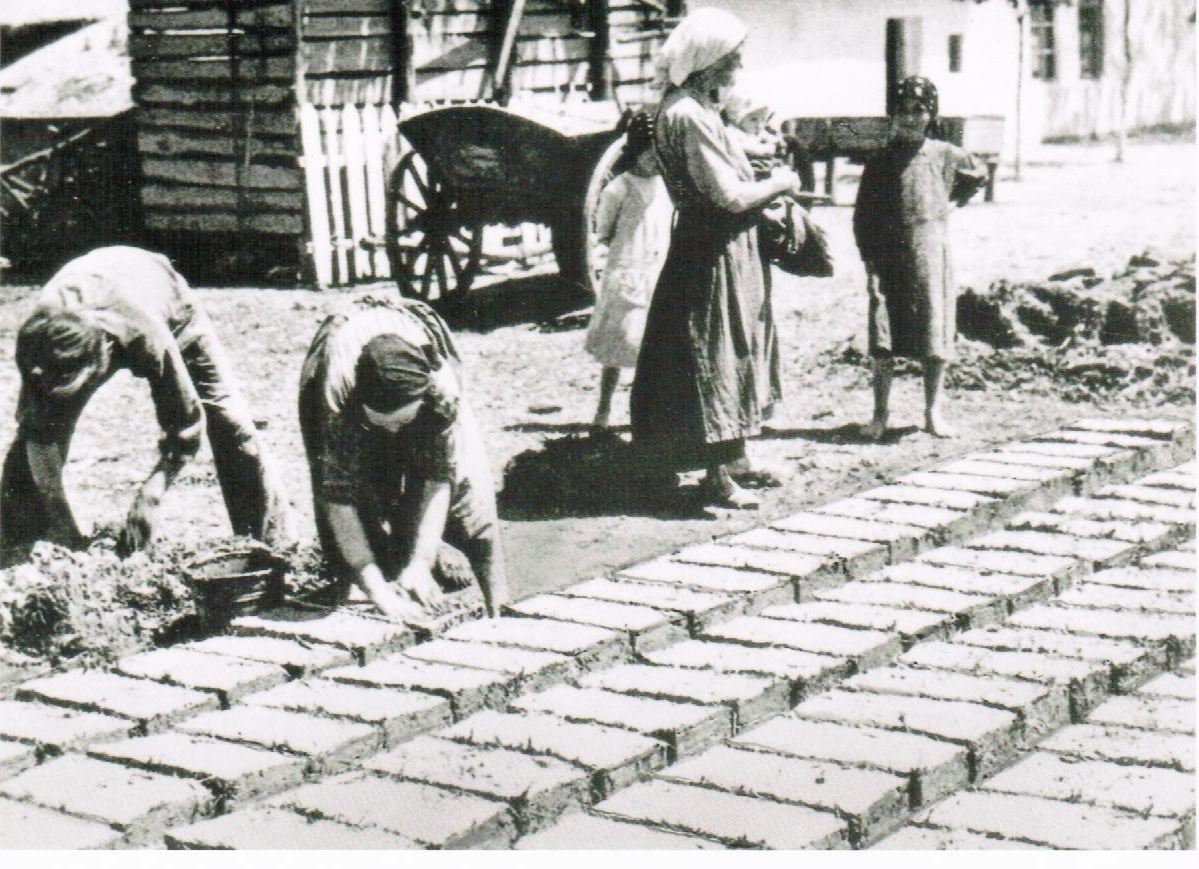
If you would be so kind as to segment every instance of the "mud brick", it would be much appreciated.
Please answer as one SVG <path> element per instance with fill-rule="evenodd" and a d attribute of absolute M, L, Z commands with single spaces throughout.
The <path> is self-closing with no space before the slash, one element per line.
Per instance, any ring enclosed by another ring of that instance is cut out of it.
<path fill-rule="evenodd" d="M 1196 552 L 1196 540 L 1192 537 L 1179 543 L 1175 547 L 1178 551 L 1194 553 Z"/>
<path fill-rule="evenodd" d="M 1164 460 L 1168 454 L 1158 439 L 1135 435 L 1097 431 L 1061 430 L 1039 436 L 1034 440 L 1119 448 L 1126 450 L 1135 450 L 1142 453 L 1149 453 Z"/>
<path fill-rule="evenodd" d="M 951 797 L 914 817 L 915 823 L 1041 844 L 1060 849 L 1140 850 L 1175 847 L 1181 842 L 1176 823 L 1158 818 L 1143 819 L 1117 810 L 1028 796 L 980 792 L 964 792 Z"/>
<path fill-rule="evenodd" d="M 34 747 L 22 743 L 0 740 L 0 780 L 17 775 L 37 763 L 37 753 Z"/>
<path fill-rule="evenodd" d="M 444 634 L 446 639 L 467 641 L 551 652 L 572 657 L 580 669 L 589 670 L 610 665 L 630 657 L 630 645 L 627 638 L 619 633 L 589 625 L 538 619 L 495 618 L 463 623 Z"/>
<path fill-rule="evenodd" d="M 850 582 L 839 588 L 818 592 L 816 596 L 823 600 L 917 609 L 953 615 L 962 627 L 991 623 L 1002 619 L 1006 614 L 1006 606 L 1003 599 L 902 583 L 876 582 Z"/>
<path fill-rule="evenodd" d="M 553 715 L 504 713 L 486 710 L 440 732 L 438 737 L 483 746 L 493 746 L 538 755 L 547 755 L 585 769 L 589 773 L 593 797 L 598 799 L 635 782 L 646 774 L 666 766 L 669 746 L 658 740 L 622 729 L 599 724 L 568 721 Z"/>
<path fill-rule="evenodd" d="M 1171 551 L 1157 553 L 1142 560 L 1141 565 L 1150 568 L 1170 569 L 1189 572 L 1193 575 L 1199 566 L 1195 552 Z"/>
<path fill-rule="evenodd" d="M 789 621 L 816 622 L 858 629 L 871 629 L 898 633 L 905 649 L 918 640 L 947 637 L 954 629 L 953 616 L 945 613 L 936 613 L 920 610 L 864 604 L 855 604 L 818 600 L 805 603 L 780 605 L 763 611 L 762 617 Z"/>
<path fill-rule="evenodd" d="M 1035 752 L 1008 769 L 999 773 L 983 785 L 984 790 L 1028 795 L 1115 808 L 1143 815 L 1178 818 L 1194 812 L 1195 800 L 1193 777 L 1185 773 L 1153 767 L 1130 767 L 1104 761 L 1081 760 L 1043 752 Z"/>
<path fill-rule="evenodd" d="M 60 850 L 106 849 L 118 846 L 122 834 L 105 824 L 82 820 L 56 811 L 6 799 L 0 799 L 0 850 L 15 850 L 53 849 Z"/>
<path fill-rule="evenodd" d="M 264 663 L 211 655 L 179 648 L 166 648 L 129 656 L 118 661 L 117 669 L 126 675 L 213 693 L 219 697 L 222 705 L 227 707 L 246 694 L 275 686 L 287 680 L 287 672 L 281 667 Z"/>
<path fill-rule="evenodd" d="M 434 640 L 413 646 L 404 652 L 405 657 L 428 662 L 487 670 L 515 677 L 520 690 L 536 690 L 565 681 L 577 672 L 576 660 L 567 655 L 514 647 L 502 647 L 476 642 L 460 642 L 444 640 Z"/>
<path fill-rule="evenodd" d="M 1195 657 L 1191 657 L 1191 658 L 1176 665 L 1176 668 L 1180 674 L 1189 675 L 1193 677 L 1197 674 L 1195 669 L 1196 661 Z"/>
<path fill-rule="evenodd" d="M 1020 740 L 1020 725 L 1017 716 L 1010 712 L 973 703 L 897 695 L 887 695 L 838 690 L 834 690 L 804 701 L 793 711 L 797 717 L 905 731 L 957 743 L 969 749 L 972 778 L 976 780 L 988 776 L 1008 762 L 1017 750 Z"/>
<path fill-rule="evenodd" d="M 1058 501 L 1050 508 L 1051 512 L 1060 513 L 1098 520 L 1147 521 L 1176 526 L 1193 535 L 1195 527 L 1195 513 L 1191 510 L 1174 508 L 1127 499 L 1067 497 Z"/>
<path fill-rule="evenodd" d="M 1137 544 L 1107 539 L 1086 539 L 1058 533 L 1023 530 L 1006 530 L 992 533 L 971 541 L 969 548 L 1073 558 L 1083 562 L 1091 569 L 1101 569 L 1129 564 L 1140 554 L 1141 549 Z"/>
<path fill-rule="evenodd" d="M 732 734 L 732 711 L 724 706 L 678 702 L 635 696 L 591 688 L 578 688 L 571 686 L 558 686 L 541 693 L 520 698 L 511 705 L 514 710 L 529 712 L 549 713 L 570 721 L 600 723 L 648 735 L 669 745 L 672 759 L 692 754 Z"/>
<path fill-rule="evenodd" d="M 1100 584 L 1084 583 L 1065 592 L 1053 602 L 1060 604 L 1103 609 L 1182 614 L 1194 614 L 1196 610 L 1194 595 L 1189 593 L 1175 593 L 1123 588 Z"/>
<path fill-rule="evenodd" d="M 1189 734 L 1175 733 L 1159 733 L 1123 727 L 1085 723 L 1073 725 L 1053 734 L 1039 744 L 1038 750 L 1055 752 L 1073 757 L 1105 760 L 1127 766 L 1159 767 L 1191 773 L 1195 772 L 1195 742 Z"/>
<path fill-rule="evenodd" d="M 893 659 L 901 650 L 901 640 L 898 633 L 852 629 L 817 623 L 800 624 L 758 617 L 743 617 L 707 629 L 700 638 L 747 645 L 788 648 L 850 660 L 861 670 Z"/>
<path fill-rule="evenodd" d="M 790 685 L 784 680 L 754 675 L 728 673 L 680 668 L 629 664 L 587 675 L 580 682 L 580 687 L 605 689 L 612 692 L 707 705 L 725 705 L 733 711 L 734 731 L 790 709 Z"/>
<path fill-rule="evenodd" d="M 583 813 L 576 813 L 566 817 L 549 829 L 521 839 L 515 846 L 516 850 L 701 850 L 723 850 L 724 846 L 709 840 L 690 835 L 665 831 L 635 823 L 628 823 Z"/>
<path fill-rule="evenodd" d="M 901 658 L 901 662 L 912 666 L 969 673 L 998 675 L 1051 684 L 1066 685 L 1069 691 L 1072 717 L 1079 720 L 1108 694 L 1110 687 L 1110 673 L 1106 665 L 1090 661 L 1059 657 L 1043 653 L 998 651 L 955 643 L 934 642 L 916 646 Z"/>
<path fill-rule="evenodd" d="M 872 850 L 929 851 L 958 850 L 972 851 L 977 850 L 1046 850 L 1045 846 L 1041 846 L 1008 839 L 1003 839 L 961 830 L 949 830 L 908 825 L 871 846 Z"/>
<path fill-rule="evenodd" d="M 266 636 L 334 646 L 352 652 L 361 664 L 387 653 L 400 650 L 416 641 L 410 629 L 393 622 L 339 610 L 327 613 L 291 608 L 281 608 L 260 616 L 247 616 L 235 618 L 230 625 L 235 633 L 246 636 Z"/>
<path fill-rule="evenodd" d="M 1040 455 L 1057 456 L 1104 460 L 1109 460 L 1113 457 L 1121 454 L 1134 455 L 1131 451 L 1110 446 L 1036 439 L 1027 441 L 1019 441 L 997 447 L 998 452 L 1032 453 Z"/>
<path fill-rule="evenodd" d="M 289 809 L 309 818 L 340 822 L 356 828 L 375 828 L 401 836 L 423 847 L 445 849 L 506 848 L 517 833 L 508 805 L 504 802 L 410 781 L 398 781 L 375 775 L 350 774 L 286 792 L 271 799 L 268 805 Z"/>
<path fill-rule="evenodd" d="M 752 647 L 735 644 L 692 640 L 644 656 L 650 663 L 666 666 L 736 673 L 758 674 L 787 680 L 791 687 L 790 704 L 794 704 L 800 697 L 823 689 L 847 675 L 853 667 L 849 659 L 810 653 L 791 649 Z"/>
<path fill-rule="evenodd" d="M 968 454 L 965 458 L 965 462 L 1030 468 L 1055 469 L 1074 473 L 1080 476 L 1092 470 L 1097 464 L 1095 456 L 1083 456 L 1022 450 L 1019 443 L 998 448 L 993 451 Z M 994 468 L 987 468 L 982 472 L 1001 475 L 1003 472 Z M 1101 454 L 1113 455 L 1116 451 L 1097 448 Z M 974 474 L 979 471 L 967 471 Z"/>
<path fill-rule="evenodd" d="M 845 574 L 854 577 L 876 570 L 888 563 L 888 550 L 886 546 L 862 540 L 822 536 L 813 534 L 775 530 L 771 528 L 759 528 L 728 538 L 729 544 L 788 552 L 796 552 L 825 559 L 835 558 Z"/>
<path fill-rule="evenodd" d="M 717 746 L 692 759 L 677 764 L 658 774 L 658 778 L 683 784 L 702 785 L 726 792 L 829 811 L 848 821 L 850 840 L 856 843 L 872 839 L 906 815 L 908 806 L 908 783 L 905 778 L 880 771 L 848 768 L 829 762 L 759 752 L 737 747 Z"/>
<path fill-rule="evenodd" d="M 1147 419 L 1138 419 L 1086 418 L 1073 423 L 1066 427 L 1071 430 L 1118 433 L 1162 440 L 1177 440 L 1184 439 L 1191 435 L 1190 425 L 1184 420 L 1164 418 Z"/>
<path fill-rule="evenodd" d="M 1039 605 L 1012 615 L 1010 622 L 1013 626 L 1047 629 L 1114 639 L 1130 639 L 1142 642 L 1162 644 L 1174 661 L 1195 653 L 1195 629 L 1194 618 L 1168 614 L 1125 612 L 1111 609 L 1097 610 L 1074 606 Z"/>
<path fill-rule="evenodd" d="M 272 793 L 299 784 L 304 774 L 305 760 L 299 758 L 224 741 L 171 732 L 91 747 L 89 753 L 94 757 L 169 775 L 178 775 L 199 779 L 218 796 L 226 799 L 241 800 Z"/>
<path fill-rule="evenodd" d="M 1058 513 L 1046 512 L 1027 512 L 1016 515 L 1008 524 L 1009 529 L 1054 532 L 1075 537 L 1115 540 L 1138 544 L 1150 550 L 1163 547 L 1177 540 L 1183 534 L 1181 529 L 1160 523 L 1086 519 Z"/>
<path fill-rule="evenodd" d="M 331 719 L 264 706 L 243 706 L 234 709 L 202 715 L 177 725 L 177 729 L 184 732 L 277 751 L 284 751 L 309 758 L 314 769 L 325 771 L 334 770 L 381 747 L 381 734 L 372 727 L 361 723 Z"/>
<path fill-rule="evenodd" d="M 353 655 L 348 650 L 329 645 L 273 637 L 241 636 L 228 635 L 213 637 L 179 647 L 202 653 L 232 657 L 272 664 L 283 667 L 292 677 L 297 678 L 313 675 L 329 668 L 343 666 L 353 663 Z"/>
<path fill-rule="evenodd" d="M 553 594 L 540 594 L 505 607 L 506 614 L 519 617 L 539 618 L 584 624 L 603 628 L 627 635 L 630 645 L 637 651 L 649 651 L 678 641 L 687 637 L 682 617 L 645 606 L 569 597 Z"/>
<path fill-rule="evenodd" d="M 1059 590 L 1068 586 L 1082 572 L 1079 563 L 1074 559 L 1026 553 L 1004 552 L 953 547 L 942 547 L 919 556 L 919 562 L 989 572 L 1051 579 Z"/>
<path fill-rule="evenodd" d="M 931 506 L 897 503 L 860 497 L 854 497 L 835 501 L 813 509 L 816 513 L 911 527 L 919 527 L 931 533 L 930 542 L 941 545 L 958 540 L 980 529 L 981 523 L 968 512 Z"/>
<path fill-rule="evenodd" d="M 1008 478 L 992 477 L 969 474 L 942 473 L 937 471 L 919 471 L 896 479 L 896 484 L 971 493 L 1004 500 L 1018 500 L 1025 503 L 1034 493 L 1039 493 L 1046 484 Z"/>
<path fill-rule="evenodd" d="M 514 676 L 490 671 L 415 660 L 402 655 L 394 656 L 374 661 L 362 667 L 349 667 L 326 671 L 325 676 L 335 681 L 374 687 L 396 687 L 433 694 L 450 700 L 456 720 L 481 709 L 503 706 L 516 688 L 518 680 Z"/>
<path fill-rule="evenodd" d="M 125 844 L 139 846 L 149 844 L 153 835 L 166 826 L 191 822 L 213 810 L 213 796 L 199 783 L 167 775 L 139 770 L 75 754 L 68 754 L 28 771 L 0 785 L 0 794 L 6 797 L 111 825 L 125 834 Z"/>
<path fill-rule="evenodd" d="M 1194 493 L 1196 489 L 1196 479 L 1193 472 L 1180 472 L 1176 470 L 1170 470 L 1151 474 L 1139 480 L 1139 485 L 1178 489 Z"/>
<path fill-rule="evenodd" d="M 584 807 L 588 801 L 588 776 L 581 770 L 553 758 L 533 756 L 500 748 L 482 748 L 451 741 L 422 736 L 405 745 L 370 759 L 366 764 L 367 768 L 398 779 L 425 783 L 504 802 L 510 806 L 516 821 L 517 831 L 522 834 L 544 828 L 567 810 Z"/>
<path fill-rule="evenodd" d="M 778 849 L 826 849 L 847 847 L 848 826 L 831 813 L 699 787 L 663 781 L 653 781 L 628 788 L 594 807 L 595 812 L 609 817 L 693 834 L 713 839 L 734 847 Z"/>
<path fill-rule="evenodd" d="M 452 710 L 448 700 L 428 694 L 372 688 L 314 678 L 288 683 L 264 692 L 247 696 L 243 701 L 247 706 L 259 706 L 353 721 L 373 726 L 381 732 L 384 745 L 395 745 L 416 735 L 452 722 Z"/>
<path fill-rule="evenodd" d="M 18 699 L 41 701 L 81 710 L 113 715 L 135 721 L 142 732 L 154 732 L 184 718 L 219 706 L 218 698 L 212 694 L 104 672 L 76 670 L 26 682 L 18 691 Z"/>
<path fill-rule="evenodd" d="M 952 510 L 975 515 L 980 528 L 997 518 L 1004 509 L 1003 503 L 998 499 L 968 491 L 924 486 L 892 484 L 865 491 L 859 494 L 858 498 L 897 504 L 906 504 Z"/>
<path fill-rule="evenodd" d="M 1095 496 L 1100 499 L 1109 498 L 1134 501 L 1182 510 L 1194 510 L 1196 501 L 1195 492 L 1168 489 L 1132 484 L 1134 485 L 1115 485 L 1102 488 L 1096 491 Z"/>
<path fill-rule="evenodd" d="M 415 848 L 416 844 L 402 837 L 375 829 L 360 829 L 335 822 L 307 819 L 296 813 L 278 809 L 252 809 L 169 830 L 165 837 L 168 847 L 177 850 L 391 850 Z"/>
<path fill-rule="evenodd" d="M 127 719 L 33 702 L 0 701 L 0 737 L 34 745 L 40 753 L 50 755 L 83 748 L 92 743 L 129 737 L 135 725 Z"/>
<path fill-rule="evenodd" d="M 1170 697 L 1187 700 L 1194 700 L 1196 695 L 1194 675 L 1185 676 L 1173 673 L 1164 673 L 1142 686 L 1139 692 L 1142 696 L 1151 696 Z"/>
<path fill-rule="evenodd" d="M 786 716 L 774 719 L 735 738 L 732 743 L 788 756 L 830 761 L 846 766 L 862 767 L 892 773 L 907 780 L 910 800 L 913 806 L 938 799 L 966 785 L 969 773 L 967 748 L 954 743 L 904 732 Z"/>
<path fill-rule="evenodd" d="M 672 561 L 738 570 L 748 570 L 785 577 L 794 581 L 797 594 L 801 586 L 822 585 L 839 580 L 841 573 L 839 562 L 834 558 L 788 551 L 765 550 L 742 545 L 736 545 L 727 540 L 700 544 L 687 547 L 670 556 Z"/>
<path fill-rule="evenodd" d="M 1064 687 L 995 676 L 985 676 L 901 667 L 889 667 L 876 669 L 853 677 L 842 685 L 845 690 L 870 692 L 882 694 L 900 694 L 942 700 L 951 700 L 982 704 L 1015 713 L 1019 719 L 1026 744 L 1070 722 L 1069 699 Z"/>
<path fill-rule="evenodd" d="M 786 531 L 877 543 L 887 546 L 890 561 L 901 560 L 913 557 L 915 553 L 934 544 L 937 536 L 929 529 L 918 526 L 890 523 L 832 515 L 815 512 L 804 512 L 773 523 L 771 527 Z"/>
<path fill-rule="evenodd" d="M 1134 689 L 1153 673 L 1160 672 L 1167 664 L 1165 653 L 1161 649 L 1147 648 L 1130 642 L 1075 635 L 1053 631 L 992 626 L 959 634 L 954 643 L 1001 651 L 1043 653 L 1062 658 L 1070 658 L 1102 664 L 1109 672 L 1110 690 L 1117 693 L 1125 693 Z"/>
<path fill-rule="evenodd" d="M 719 621 L 745 613 L 745 601 L 737 597 L 651 583 L 633 582 L 600 578 L 579 583 L 560 590 L 558 594 L 590 599 L 604 600 L 652 607 L 659 610 L 682 614 L 686 619 L 688 630 L 692 632 L 714 621 Z"/>
<path fill-rule="evenodd" d="M 979 572 L 964 568 L 941 566 L 915 562 L 908 562 L 888 567 L 868 579 L 953 591 L 965 594 L 986 596 L 1003 599 L 1009 612 L 1047 599 L 1056 592 L 1052 578 L 1020 576 L 1009 574 Z"/>
<path fill-rule="evenodd" d="M 1155 731 L 1164 731 L 1194 735 L 1195 731 L 1195 705 L 1193 701 L 1164 697 L 1119 696 L 1110 698 L 1092 711 L 1088 719 L 1091 723 L 1113 725 Z"/>
<path fill-rule="evenodd" d="M 738 595 L 747 599 L 745 612 L 756 612 L 765 606 L 794 600 L 796 596 L 794 581 L 781 575 L 726 567 L 684 563 L 662 558 L 625 568 L 616 578 L 667 584 L 699 591 Z"/>
<path fill-rule="evenodd" d="M 1106 585 L 1112 587 L 1156 591 L 1164 593 L 1191 593 L 1195 591 L 1196 581 L 1194 573 L 1162 568 L 1135 568 L 1129 567 L 1100 571 L 1087 578 L 1088 583 Z"/>
<path fill-rule="evenodd" d="M 1056 484 L 1060 486 L 1073 481 L 1077 475 L 1072 470 L 1038 465 L 996 461 L 980 458 L 966 458 L 939 465 L 934 468 L 934 473 L 998 478 L 1043 484 Z"/>

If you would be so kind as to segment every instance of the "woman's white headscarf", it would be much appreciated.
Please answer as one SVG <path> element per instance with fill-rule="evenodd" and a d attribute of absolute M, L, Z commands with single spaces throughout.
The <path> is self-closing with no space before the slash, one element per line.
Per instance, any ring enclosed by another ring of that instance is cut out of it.
<path fill-rule="evenodd" d="M 675 87 L 681 86 L 693 73 L 706 69 L 738 48 L 746 39 L 748 31 L 744 23 L 730 12 L 712 7 L 703 7 L 695 10 L 686 16 L 671 33 L 663 45 L 656 63 L 659 76 L 663 82 Z"/>

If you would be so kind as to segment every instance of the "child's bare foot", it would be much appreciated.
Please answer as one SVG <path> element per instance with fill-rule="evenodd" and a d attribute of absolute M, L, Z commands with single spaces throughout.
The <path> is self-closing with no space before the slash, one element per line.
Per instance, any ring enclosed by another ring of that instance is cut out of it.
<path fill-rule="evenodd" d="M 729 473 L 734 483 L 746 488 L 775 488 L 783 486 L 791 475 L 787 467 L 764 462 L 751 462 L 747 457 L 728 466 Z"/>
<path fill-rule="evenodd" d="M 876 443 L 882 440 L 886 433 L 887 429 L 887 421 L 875 419 L 860 429 L 860 434 L 863 439 L 867 441 Z"/>
<path fill-rule="evenodd" d="M 718 479 L 706 476 L 700 485 L 700 492 L 705 504 L 710 507 L 715 507 L 733 509 L 757 509 L 760 505 L 760 499 L 749 491 L 736 484 L 730 478 Z"/>
<path fill-rule="evenodd" d="M 927 432 L 935 437 L 942 438 L 952 438 L 957 437 L 958 433 L 955 427 L 947 423 L 940 414 L 926 415 L 925 427 Z"/>

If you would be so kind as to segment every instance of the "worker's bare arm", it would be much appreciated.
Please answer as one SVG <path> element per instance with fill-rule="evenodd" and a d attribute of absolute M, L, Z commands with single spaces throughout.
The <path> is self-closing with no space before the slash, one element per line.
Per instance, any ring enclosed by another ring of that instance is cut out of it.
<path fill-rule="evenodd" d="M 28 439 L 25 446 L 27 459 L 32 478 L 50 521 L 47 536 L 50 541 L 71 548 L 80 547 L 86 542 L 74 520 L 64 489 L 62 478 L 65 461 L 64 448 L 60 443 L 44 443 Z"/>

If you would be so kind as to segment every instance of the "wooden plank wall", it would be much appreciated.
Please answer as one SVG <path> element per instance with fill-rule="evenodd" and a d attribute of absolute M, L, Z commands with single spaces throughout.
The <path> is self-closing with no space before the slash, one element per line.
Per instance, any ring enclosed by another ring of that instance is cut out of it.
<path fill-rule="evenodd" d="M 130 0 L 129 37 L 143 178 L 142 197 L 146 228 L 151 231 L 256 233 L 299 237 L 304 231 L 302 178 L 296 159 L 300 152 L 295 93 L 295 29 L 293 4 L 277 0 Z"/>

